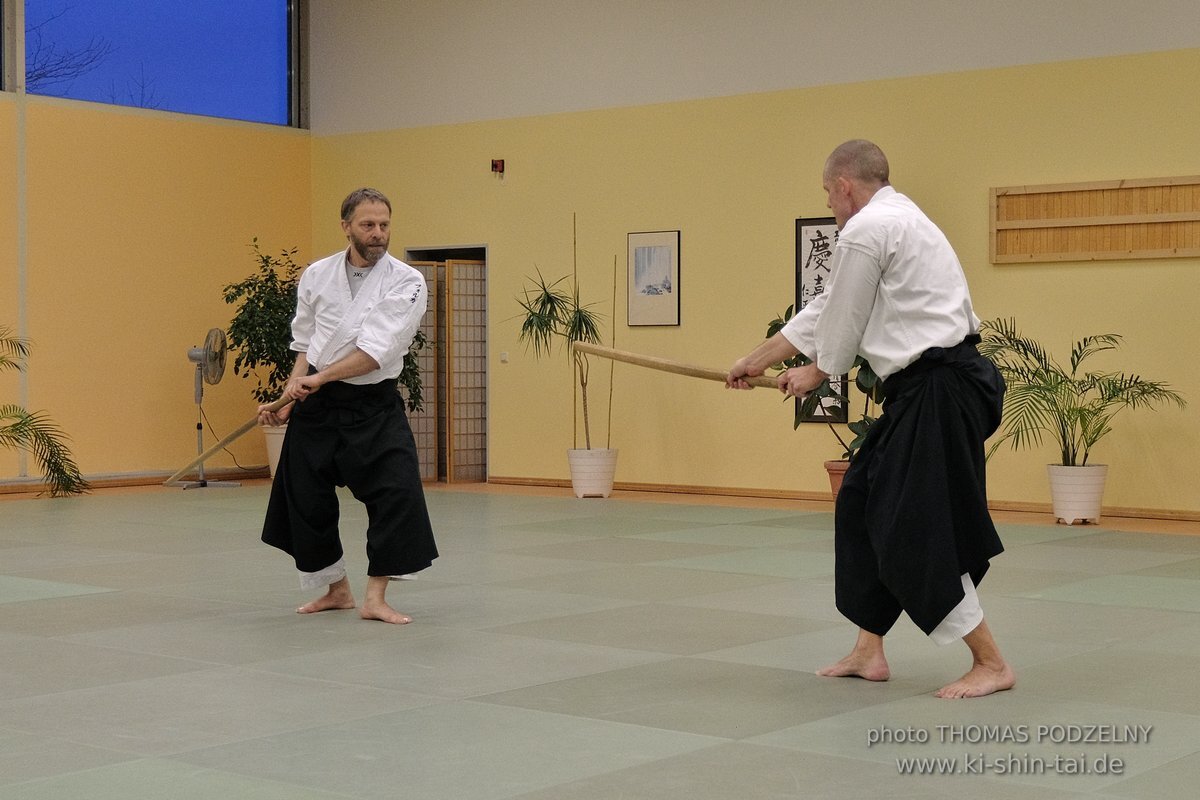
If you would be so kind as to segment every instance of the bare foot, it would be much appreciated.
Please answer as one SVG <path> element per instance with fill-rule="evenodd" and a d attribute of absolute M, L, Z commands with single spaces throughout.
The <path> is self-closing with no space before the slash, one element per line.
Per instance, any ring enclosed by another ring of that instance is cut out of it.
<path fill-rule="evenodd" d="M 367 620 L 377 620 L 400 625 L 411 623 L 412 618 L 393 609 L 385 602 L 369 600 L 360 608 L 360 616 Z"/>
<path fill-rule="evenodd" d="M 330 610 L 340 610 L 351 609 L 355 607 L 355 601 L 347 579 L 343 579 L 328 586 L 327 594 L 296 609 L 297 613 L 306 614 Z"/>
<path fill-rule="evenodd" d="M 1010 689 L 1015 685 L 1015 674 L 1006 662 L 1001 662 L 999 667 L 989 666 L 977 662 L 962 678 L 934 692 L 937 697 L 945 699 L 957 699 L 983 696 Z"/>
<path fill-rule="evenodd" d="M 981 620 L 978 626 L 962 638 L 972 653 L 972 667 L 961 679 L 943 687 L 935 693 L 936 697 L 947 699 L 958 699 L 970 697 L 980 697 L 1010 689 L 1015 685 L 1015 674 L 1001 654 L 988 627 L 986 620 Z"/>
<path fill-rule="evenodd" d="M 871 681 L 885 682 L 890 679 L 890 668 L 881 652 L 868 654 L 860 653 L 856 650 L 836 663 L 818 670 L 816 674 L 826 677 L 858 677 Z"/>

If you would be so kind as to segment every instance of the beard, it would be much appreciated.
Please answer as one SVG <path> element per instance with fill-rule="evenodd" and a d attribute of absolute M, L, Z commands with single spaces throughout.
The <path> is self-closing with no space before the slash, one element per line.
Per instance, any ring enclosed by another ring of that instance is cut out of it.
<path fill-rule="evenodd" d="M 358 239 L 352 232 L 349 236 L 352 248 L 364 260 L 368 266 L 373 266 L 386 252 L 390 237 L 380 238 L 376 237 L 369 240 Z"/>

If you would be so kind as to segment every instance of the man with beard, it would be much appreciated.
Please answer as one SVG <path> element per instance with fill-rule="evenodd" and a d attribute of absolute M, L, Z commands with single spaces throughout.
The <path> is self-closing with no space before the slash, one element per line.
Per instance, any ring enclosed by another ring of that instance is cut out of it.
<path fill-rule="evenodd" d="M 367 507 L 368 580 L 360 617 L 403 625 L 412 619 L 389 606 L 384 596 L 390 581 L 426 569 L 438 555 L 424 499 L 415 444 L 396 384 L 403 362 L 426 309 L 428 288 L 419 272 L 389 254 L 391 205 L 384 194 L 364 187 L 351 193 L 342 204 L 341 225 L 350 245 L 346 250 L 311 264 L 300 277 L 291 348 L 298 355 L 283 396 L 296 402 L 274 413 L 259 406 L 260 422 L 270 425 L 289 423 L 268 506 L 261 540 L 294 556 L 303 589 L 327 587 L 324 595 L 296 609 L 299 614 L 356 607 L 346 570 L 338 527 L 339 510 L 335 487 L 345 486 Z"/>

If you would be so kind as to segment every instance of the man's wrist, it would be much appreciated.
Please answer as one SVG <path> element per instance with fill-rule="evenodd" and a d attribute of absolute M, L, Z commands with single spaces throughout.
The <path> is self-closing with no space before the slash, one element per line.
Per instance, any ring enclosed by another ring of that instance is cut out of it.
<path fill-rule="evenodd" d="M 765 374 L 772 364 L 767 354 L 763 354 L 757 358 L 753 353 L 745 359 L 744 367 L 747 375 L 756 376 Z"/>

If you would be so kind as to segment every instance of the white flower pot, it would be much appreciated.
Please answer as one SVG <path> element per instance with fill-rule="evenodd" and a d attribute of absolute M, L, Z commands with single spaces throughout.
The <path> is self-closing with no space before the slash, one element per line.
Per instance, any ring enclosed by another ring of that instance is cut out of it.
<path fill-rule="evenodd" d="M 287 428 L 287 424 L 280 426 L 260 426 L 264 433 L 265 437 L 269 468 L 271 477 L 275 476 L 280 457 L 283 441 Z"/>
<path fill-rule="evenodd" d="M 1048 465 L 1052 502 L 1055 517 L 1070 526 L 1075 521 L 1099 523 L 1101 515 L 1101 504 L 1108 465 L 1073 466 Z"/>
<path fill-rule="evenodd" d="M 612 492 L 618 449 L 569 449 L 568 455 L 573 491 L 578 498 L 591 497 L 609 497 Z"/>

